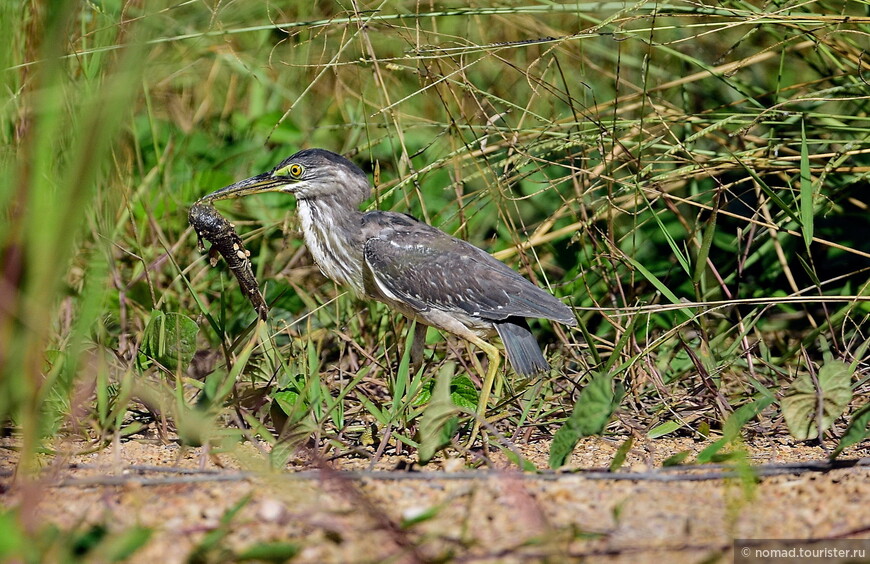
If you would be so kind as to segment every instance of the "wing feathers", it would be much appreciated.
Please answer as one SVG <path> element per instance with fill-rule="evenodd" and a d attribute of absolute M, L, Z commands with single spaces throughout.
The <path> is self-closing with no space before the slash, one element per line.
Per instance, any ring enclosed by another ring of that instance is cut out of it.
<path fill-rule="evenodd" d="M 435 309 L 460 312 L 492 321 L 504 320 L 510 317 L 524 317 L 547 318 L 571 325 L 576 323 L 570 308 L 482 250 L 408 216 L 389 212 L 370 212 L 363 215 L 363 230 L 365 237 L 364 258 L 381 291 L 385 290 L 420 311 Z"/>

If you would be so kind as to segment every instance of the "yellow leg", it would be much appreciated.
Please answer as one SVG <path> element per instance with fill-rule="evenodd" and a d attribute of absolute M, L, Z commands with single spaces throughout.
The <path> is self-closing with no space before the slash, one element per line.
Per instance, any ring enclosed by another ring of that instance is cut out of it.
<path fill-rule="evenodd" d="M 500 354 L 497 347 L 478 338 L 470 341 L 485 352 L 488 358 L 488 365 L 485 377 L 482 384 L 474 423 L 467 446 L 471 447 L 479 433 L 480 427 L 483 421 L 485 421 L 488 401 L 490 397 L 496 374 L 500 364 Z"/>

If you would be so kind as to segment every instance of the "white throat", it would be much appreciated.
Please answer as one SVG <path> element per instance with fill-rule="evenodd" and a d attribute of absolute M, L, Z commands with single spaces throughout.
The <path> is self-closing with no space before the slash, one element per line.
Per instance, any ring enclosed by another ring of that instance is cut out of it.
<path fill-rule="evenodd" d="M 297 207 L 305 242 L 315 261 L 323 274 L 340 285 L 348 286 L 359 296 L 364 295 L 363 269 L 363 258 L 361 249 L 356 248 L 353 239 L 354 234 L 359 233 L 360 226 L 359 211 L 350 215 L 335 213 L 341 207 L 322 202 L 319 203 L 299 198 Z"/>

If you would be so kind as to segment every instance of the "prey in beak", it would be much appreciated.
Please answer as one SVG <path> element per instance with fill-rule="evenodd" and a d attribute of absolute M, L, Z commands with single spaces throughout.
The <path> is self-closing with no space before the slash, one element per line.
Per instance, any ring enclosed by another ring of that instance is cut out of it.
<path fill-rule="evenodd" d="M 213 206 L 213 202 L 225 199 L 232 199 L 260 193 L 279 191 L 289 191 L 295 181 L 283 174 L 284 170 L 279 168 L 229 185 L 199 199 L 189 210 L 189 221 L 197 233 L 200 250 L 204 251 L 203 239 L 209 241 L 212 245 L 209 251 L 209 259 L 212 266 L 216 266 L 218 254 L 222 256 L 237 279 L 243 292 L 248 298 L 262 320 L 266 320 L 269 308 L 261 292 L 249 259 L 250 252 L 245 249 L 243 242 L 235 230 L 235 226 L 223 217 Z"/>

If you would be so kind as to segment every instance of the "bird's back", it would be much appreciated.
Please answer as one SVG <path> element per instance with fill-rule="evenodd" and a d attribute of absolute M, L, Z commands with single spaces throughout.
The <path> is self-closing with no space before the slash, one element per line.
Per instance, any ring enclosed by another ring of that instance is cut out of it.
<path fill-rule="evenodd" d="M 364 247 L 364 260 L 378 288 L 371 288 L 370 294 L 375 297 L 386 292 L 419 312 L 434 309 L 480 319 L 487 322 L 497 322 L 513 317 L 550 319 L 569 325 L 576 325 L 576 320 L 566 305 L 481 249 L 404 214 L 372 210 L 361 216 Z"/>

